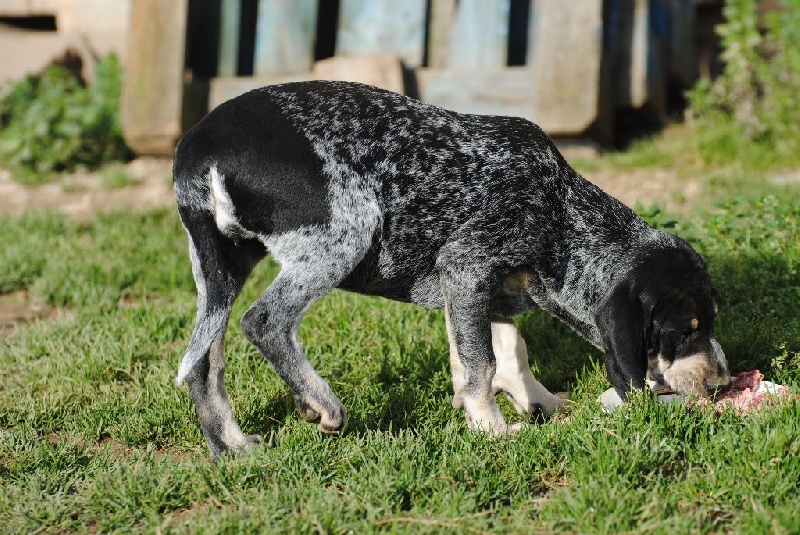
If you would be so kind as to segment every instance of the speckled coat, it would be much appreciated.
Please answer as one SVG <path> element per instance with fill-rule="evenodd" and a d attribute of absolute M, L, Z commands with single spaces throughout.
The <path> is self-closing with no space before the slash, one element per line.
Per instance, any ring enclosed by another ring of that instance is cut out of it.
<path fill-rule="evenodd" d="M 652 334 L 652 317 L 635 323 L 637 341 L 614 342 L 614 317 L 623 313 L 609 310 L 616 291 L 654 307 L 674 290 L 699 297 L 678 307 L 684 316 L 701 316 L 707 331 L 700 344 L 685 355 L 705 354 L 705 361 L 725 362 L 711 331 L 717 299 L 701 258 L 683 240 L 651 228 L 632 211 L 578 175 L 537 125 L 519 118 L 459 114 L 369 86 L 342 82 L 308 82 L 265 87 L 224 103 L 186 134 L 176 152 L 174 168 L 176 199 L 188 234 L 198 292 L 198 320 L 178 378 L 188 382 L 213 453 L 238 448 L 256 440 L 241 433 L 233 420 L 222 383 L 222 343 L 231 305 L 252 267 L 267 253 L 283 266 L 280 275 L 241 320 L 244 331 L 293 390 L 300 413 L 327 431 L 341 430 L 347 421 L 341 403 L 308 363 L 296 338 L 297 325 L 311 303 L 335 287 L 446 310 L 457 404 L 465 406 L 470 427 L 502 433 L 507 427 L 496 407 L 491 386 L 500 358 L 492 345 L 492 324 L 537 306 L 552 313 L 605 352 L 610 378 L 620 392 L 643 385 L 648 358 L 667 360 Z M 524 413 L 541 404 L 551 413 L 559 403 L 550 398 L 521 401 Z M 725 365 L 703 375 L 703 383 L 727 374 Z M 653 291 L 652 274 L 661 272 L 659 291 Z M 208 387 L 215 369 L 219 385 Z M 552 396 L 538 391 L 527 397 Z"/>

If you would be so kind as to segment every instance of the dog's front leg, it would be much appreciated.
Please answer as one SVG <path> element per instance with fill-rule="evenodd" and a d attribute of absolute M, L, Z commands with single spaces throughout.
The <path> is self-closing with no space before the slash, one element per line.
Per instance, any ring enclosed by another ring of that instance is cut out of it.
<path fill-rule="evenodd" d="M 446 325 L 450 346 L 450 355 L 453 377 L 454 392 L 453 405 L 465 409 L 469 429 L 482 431 L 491 434 L 503 434 L 518 430 L 520 424 L 510 427 L 506 423 L 495 400 L 492 385 L 496 367 L 492 346 L 492 335 L 488 304 L 489 300 L 444 282 L 443 287 Z"/>
<path fill-rule="evenodd" d="M 528 360 L 527 346 L 516 327 L 513 319 L 494 317 L 491 324 L 493 345 L 497 368 L 492 383 L 494 392 L 503 392 L 509 399 L 519 414 L 533 414 L 539 408 L 547 415 L 552 414 L 567 402 L 549 391 L 533 376 Z"/>

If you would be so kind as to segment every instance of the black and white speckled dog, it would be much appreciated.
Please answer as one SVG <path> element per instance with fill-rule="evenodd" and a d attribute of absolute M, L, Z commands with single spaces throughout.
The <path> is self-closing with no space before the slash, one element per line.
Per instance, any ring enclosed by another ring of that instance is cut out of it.
<path fill-rule="evenodd" d="M 645 386 L 646 371 L 679 392 L 701 395 L 730 380 L 725 358 L 712 330 L 719 299 L 702 260 L 684 240 L 653 229 L 622 204 L 582 178 L 568 165 L 549 138 L 533 123 L 517 118 L 457 114 L 393 93 L 354 83 L 310 82 L 265 87 L 221 104 L 183 137 L 174 157 L 174 186 L 181 218 L 188 234 L 193 271 L 198 291 L 198 311 L 192 337 L 179 369 L 178 382 L 187 382 L 212 454 L 246 447 L 260 438 L 243 434 L 234 418 L 224 386 L 223 340 L 232 305 L 254 265 L 268 253 L 283 267 L 278 277 L 242 318 L 241 327 L 291 389 L 300 414 L 326 432 L 337 432 L 346 426 L 345 408 L 306 358 L 297 339 L 298 324 L 311 304 L 335 287 L 445 309 L 456 405 L 464 408 L 470 428 L 498 434 L 510 431 L 493 397 L 500 390 L 508 395 L 520 413 L 555 410 L 563 401 L 546 390 L 530 373 L 525 345 L 510 318 L 538 306 L 550 312 L 604 351 L 609 379 L 620 394 Z"/>

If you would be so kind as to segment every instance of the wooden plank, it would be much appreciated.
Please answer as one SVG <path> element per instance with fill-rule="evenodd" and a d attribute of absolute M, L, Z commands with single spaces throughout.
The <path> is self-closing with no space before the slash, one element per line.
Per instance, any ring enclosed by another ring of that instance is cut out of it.
<path fill-rule="evenodd" d="M 614 0 L 618 24 L 618 46 L 615 53 L 615 80 L 616 90 L 615 105 L 620 108 L 646 109 L 657 117 L 665 115 L 666 87 L 666 79 L 669 74 L 669 66 L 667 54 L 670 44 L 667 28 L 668 8 L 661 0 Z"/>
<path fill-rule="evenodd" d="M 221 10 L 220 33 L 220 46 L 217 72 L 217 76 L 223 76 L 228 77 L 237 75 L 240 29 L 241 5 L 241 0 L 222 0 Z"/>
<path fill-rule="evenodd" d="M 417 81 L 421 100 L 432 104 L 463 113 L 515 116 L 535 121 L 537 113 L 534 98 L 535 90 L 532 72 L 526 67 L 511 67 L 506 69 L 489 72 L 424 69 L 417 69 Z"/>
<path fill-rule="evenodd" d="M 647 86 L 646 82 L 647 70 L 647 61 L 649 42 L 648 14 L 649 10 L 649 0 L 634 0 L 634 8 L 632 26 L 631 44 L 630 85 L 628 89 L 629 100 L 626 104 L 631 107 L 637 108 L 643 106 L 646 100 Z"/>
<path fill-rule="evenodd" d="M 188 0 L 136 0 L 132 5 L 128 60 L 125 69 L 121 99 L 121 121 L 125 140 L 135 153 L 142 155 L 171 155 L 183 129 L 184 62 Z"/>
<path fill-rule="evenodd" d="M 313 61 L 317 6 L 316 0 L 259 0 L 257 18 L 254 69 L 255 75 L 285 74 L 310 71 Z"/>
<path fill-rule="evenodd" d="M 510 0 L 459 0 L 452 30 L 446 64 L 447 69 L 468 70 L 488 70 L 505 68 L 507 61 Z"/>
<path fill-rule="evenodd" d="M 208 104 L 209 110 L 228 100 L 251 90 L 270 85 L 292 82 L 314 80 L 314 77 L 310 71 L 305 73 L 298 73 L 278 75 L 247 77 L 218 77 L 210 80 L 209 100 Z"/>
<path fill-rule="evenodd" d="M 404 90 L 403 71 L 401 62 L 396 55 L 389 53 L 381 54 L 365 54 L 350 56 L 338 56 L 319 61 L 314 64 L 313 74 L 315 79 L 324 80 L 359 82 L 402 94 Z"/>
<path fill-rule="evenodd" d="M 535 120 L 544 130 L 554 134 L 580 134 L 589 128 L 603 115 L 605 103 L 601 101 L 603 78 L 603 0 L 574 0 L 567 2 L 549 0 L 536 2 L 533 57 L 529 62 L 532 67 L 536 116 Z"/>
<path fill-rule="evenodd" d="M 447 59 L 450 48 L 450 43 L 456 10 L 456 6 L 457 0 L 431 0 L 428 46 L 429 51 L 428 66 L 435 69 L 446 68 Z"/>
<path fill-rule="evenodd" d="M 392 52 L 401 58 L 406 65 L 416 67 L 422 64 L 424 44 L 426 4 L 425 0 L 342 0 L 336 46 L 336 55 L 349 55 Z"/>

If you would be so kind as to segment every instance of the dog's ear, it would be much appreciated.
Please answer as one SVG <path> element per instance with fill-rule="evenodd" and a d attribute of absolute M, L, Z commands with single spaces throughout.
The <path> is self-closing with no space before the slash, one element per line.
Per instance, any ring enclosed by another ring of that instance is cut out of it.
<path fill-rule="evenodd" d="M 627 398 L 627 393 L 632 389 L 644 389 L 647 367 L 646 344 L 646 334 L 643 304 L 627 284 L 620 284 L 609 296 L 599 309 L 595 319 L 599 329 L 605 353 L 604 358 L 606 365 L 608 377 L 617 392 L 623 400 Z"/>

